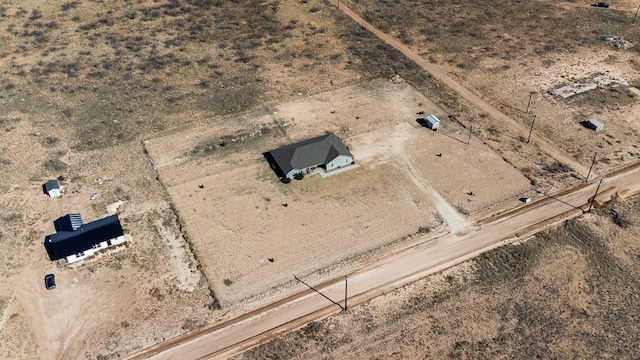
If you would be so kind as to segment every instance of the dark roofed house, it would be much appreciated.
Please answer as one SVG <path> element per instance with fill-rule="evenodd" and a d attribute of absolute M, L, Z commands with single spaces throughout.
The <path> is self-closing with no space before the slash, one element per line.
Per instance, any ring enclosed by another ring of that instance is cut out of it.
<path fill-rule="evenodd" d="M 352 164 L 354 160 L 353 156 L 335 134 L 329 133 L 328 134 L 281 147 L 270 151 L 264 154 L 276 172 L 280 177 L 293 178 L 298 174 L 309 174 L 321 169 L 323 169 L 328 172 Z"/>
<path fill-rule="evenodd" d="M 43 190 L 45 194 L 52 198 L 56 198 L 61 196 L 59 184 L 58 184 L 57 180 L 49 180 L 44 184 L 43 185 Z"/>
<path fill-rule="evenodd" d="M 99 250 L 124 243 L 124 233 L 117 214 L 85 224 L 83 224 L 79 214 L 69 214 L 56 220 L 55 224 L 57 232 L 46 237 L 44 244 L 51 261 L 66 258 L 68 263 L 76 262 L 94 254 Z"/>

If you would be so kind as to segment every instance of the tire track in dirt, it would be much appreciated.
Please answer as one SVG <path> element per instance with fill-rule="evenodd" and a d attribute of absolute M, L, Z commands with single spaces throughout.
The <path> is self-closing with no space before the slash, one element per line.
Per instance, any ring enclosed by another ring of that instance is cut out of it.
<path fill-rule="evenodd" d="M 461 214 L 440 195 L 428 182 L 424 181 L 419 171 L 415 166 L 413 162 L 405 152 L 398 155 L 403 161 L 411 178 L 415 185 L 419 187 L 430 200 L 435 207 L 439 215 L 443 218 L 451 233 L 456 233 L 470 226 L 470 224 L 462 214 Z"/>
<path fill-rule="evenodd" d="M 415 52 L 398 40 L 383 32 L 365 20 L 348 7 L 338 0 L 331 0 L 331 3 L 339 8 L 339 10 L 383 41 L 402 53 L 417 64 L 434 78 L 438 80 L 458 94 L 460 96 L 474 105 L 490 116 L 508 126 L 513 130 L 522 134 L 528 134 L 528 129 L 523 125 L 512 119 L 493 106 L 446 74 L 437 66 L 428 62 Z M 584 166 L 566 154 L 560 149 L 541 136 L 533 133 L 530 142 L 537 144 L 540 149 L 556 160 L 569 166 L 575 171 L 580 174 L 587 174 L 589 168 Z"/>

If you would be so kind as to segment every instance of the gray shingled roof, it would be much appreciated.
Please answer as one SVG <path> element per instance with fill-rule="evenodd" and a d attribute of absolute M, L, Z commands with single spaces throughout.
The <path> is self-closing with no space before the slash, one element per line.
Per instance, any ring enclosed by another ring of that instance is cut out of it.
<path fill-rule="evenodd" d="M 309 167 L 328 163 L 340 155 L 353 156 L 334 133 L 328 133 L 328 134 L 281 147 L 270 151 L 269 153 L 273 161 L 281 170 L 283 175 L 285 175 L 294 169 L 304 169 Z"/>

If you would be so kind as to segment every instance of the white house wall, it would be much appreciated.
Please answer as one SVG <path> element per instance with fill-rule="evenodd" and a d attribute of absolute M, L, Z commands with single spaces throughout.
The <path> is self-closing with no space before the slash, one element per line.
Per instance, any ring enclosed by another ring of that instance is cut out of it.
<path fill-rule="evenodd" d="M 59 189 L 51 189 L 53 190 L 49 190 L 48 193 L 51 198 L 55 198 L 60 197 L 61 194 Z"/>
<path fill-rule="evenodd" d="M 121 244 L 125 242 L 124 234 L 120 236 L 111 240 L 111 244 L 112 246 Z"/>
<path fill-rule="evenodd" d="M 317 165 L 310 166 L 306 168 L 302 169 L 294 169 L 287 173 L 286 176 L 288 178 L 293 179 L 296 174 L 301 173 L 305 174 L 311 173 L 315 170 L 312 169 L 315 169 L 321 166 L 323 164 L 315 164 Z"/>
<path fill-rule="evenodd" d="M 81 255 L 76 254 L 66 257 L 67 262 L 70 263 L 76 262 L 84 259 L 93 255 L 97 252 L 101 250 L 106 248 L 115 246 L 124 243 L 125 241 L 124 235 L 115 238 L 110 240 L 111 244 L 112 245 L 108 245 L 107 241 L 104 241 L 98 244 L 94 247 L 90 249 L 83 251 Z"/>
<path fill-rule="evenodd" d="M 286 177 L 292 179 L 298 173 L 302 172 L 302 170 L 298 169 L 292 169 L 288 174 L 287 172 Z"/>
<path fill-rule="evenodd" d="M 350 156 L 340 155 L 328 163 L 326 165 L 326 170 L 329 171 L 334 170 L 341 167 L 346 166 L 352 163 L 354 158 Z"/>

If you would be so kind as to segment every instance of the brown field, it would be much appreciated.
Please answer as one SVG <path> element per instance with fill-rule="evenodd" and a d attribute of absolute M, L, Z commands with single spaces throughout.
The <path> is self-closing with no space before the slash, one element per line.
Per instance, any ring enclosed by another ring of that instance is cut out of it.
<path fill-rule="evenodd" d="M 218 1 L 210 0 L 71 1 L 7 0 L 0 2 L 0 242 L 0 359 L 120 359 L 148 346 L 230 316 L 291 291 L 294 273 L 314 281 L 340 274 L 409 246 L 424 232 L 443 233 L 443 219 L 455 230 L 485 215 L 518 205 L 517 197 L 556 190 L 584 181 L 584 175 L 560 164 L 512 130 L 460 98 L 403 55 L 323 0 Z M 618 49 L 601 40 L 602 35 L 614 35 L 636 43 L 640 28 L 630 25 L 636 5 L 626 0 L 598 10 L 580 2 L 494 2 L 492 6 L 472 1 L 445 2 L 341 0 L 501 111 L 526 125 L 537 114 L 536 130 L 587 166 L 597 152 L 596 174 L 639 158 L 640 109 L 638 99 L 639 45 Z M 381 355 L 425 353 L 458 357 L 508 357 L 528 339 L 550 344 L 550 336 L 580 326 L 593 337 L 565 338 L 564 342 L 581 341 L 585 353 L 556 351 L 567 357 L 618 357 L 638 353 L 634 313 L 629 310 L 636 298 L 634 245 L 625 234 L 637 234 L 637 224 L 622 231 L 609 224 L 604 210 L 557 231 L 562 235 L 577 229 L 597 246 L 547 234 L 523 244 L 498 250 L 462 268 L 425 281 L 433 290 L 426 295 L 403 289 L 393 296 L 416 295 L 418 304 L 427 303 L 431 328 L 418 321 L 414 332 L 455 334 L 437 343 L 377 342 L 367 336 L 393 336 L 368 330 L 369 326 L 410 337 L 407 331 L 414 309 L 408 305 L 392 319 L 382 316 L 385 297 L 353 310 L 376 320 L 341 340 L 329 336 L 326 329 L 344 329 L 347 316 L 326 320 L 319 333 L 306 329 L 303 340 L 330 339 L 319 347 L 339 358 L 354 352 L 338 345 L 350 339 L 368 341 L 367 353 Z M 41 242 L 53 229 L 52 220 L 73 210 L 89 221 L 105 216 L 109 205 L 116 206 L 129 240 L 128 246 L 73 266 L 48 261 Z M 287 185 L 279 183 L 262 158 L 261 152 L 327 131 L 335 132 L 352 149 L 360 168 L 324 179 L 310 178 Z M 549 88 L 603 72 L 626 79 L 629 85 L 598 89 L 563 101 L 548 94 Z M 417 126 L 417 111 L 433 112 L 443 119 L 442 130 L 435 134 Z M 40 185 L 54 177 L 66 188 L 61 199 L 47 199 Z M 605 130 L 597 134 L 578 125 L 591 116 L 604 120 Z M 480 310 L 457 322 L 446 314 L 475 306 Z M 58 288 L 46 292 L 42 277 L 55 272 Z M 562 294 L 555 307 L 547 307 L 531 293 L 544 299 Z M 510 294 L 510 286 L 518 287 L 511 298 L 494 298 L 496 293 Z M 530 115 L 523 113 L 530 93 L 534 92 Z M 611 286 L 630 282 L 622 296 Z M 566 274 L 567 283 L 548 275 L 554 271 Z M 568 301 L 586 287 L 579 304 Z M 547 355 L 538 345 L 527 354 Z M 477 336 L 462 336 L 469 326 Z M 564 255 L 577 261 L 567 267 Z M 615 337 L 629 348 L 611 343 Z M 91 179 L 105 175 L 101 185 Z"/>
<path fill-rule="evenodd" d="M 615 2 L 607 11 L 591 7 L 588 2 L 555 2 L 531 1 L 514 6 L 506 1 L 493 2 L 490 6 L 479 2 L 418 4 L 414 1 L 401 2 L 364 0 L 345 2 L 377 27 L 394 35 L 423 57 L 490 102 L 504 113 L 529 125 L 533 114 L 537 116 L 535 129 L 584 164 L 589 164 L 597 152 L 596 171 L 605 172 L 640 157 L 640 149 L 637 140 L 640 135 L 639 69 L 638 54 L 640 48 L 637 44 L 628 49 L 615 47 L 600 39 L 605 35 L 614 35 L 633 42 L 640 36 L 640 28 L 631 25 L 637 5 L 630 1 Z M 530 164 L 519 152 L 527 152 L 526 146 L 509 138 L 528 134 L 511 134 L 500 124 L 480 113 L 474 116 L 460 117 L 466 124 L 474 124 L 481 138 L 494 148 L 505 152 L 505 156 L 535 177 L 541 166 L 539 159 Z M 561 99 L 549 94 L 549 90 L 573 81 L 580 82 L 599 73 L 626 79 L 628 85 L 599 88 L 568 99 Z M 605 130 L 597 134 L 583 127 L 579 122 L 593 117 L 604 120 Z M 529 97 L 533 91 L 530 114 L 525 113 Z"/>
<path fill-rule="evenodd" d="M 336 316 L 317 322 L 239 355 L 233 359 L 341 359 L 345 358 L 400 359 L 449 358 L 455 359 L 500 358 L 635 358 L 639 351 L 638 304 L 640 267 L 637 261 L 640 251 L 637 238 L 640 233 L 640 202 L 637 198 L 627 203 L 614 203 L 582 218 L 570 221 L 557 229 L 539 234 L 525 241 L 497 249 L 438 274 L 373 299 Z M 625 221 L 615 223 L 611 211 L 614 207 Z"/>
<path fill-rule="evenodd" d="M 175 217 L 170 208 L 168 199 L 153 174 L 139 144 L 129 144 L 81 154 L 68 153 L 62 157 L 67 169 L 58 173 L 65 175 L 63 197 L 51 200 L 42 193 L 37 168 L 32 180 L 17 181 L 7 187 L 2 197 L 3 211 L 1 228 L 4 247 L 2 273 L 4 279 L 0 294 L 4 304 L 2 317 L 0 354 L 4 358 L 94 358 L 100 356 L 115 357 L 119 353 L 155 343 L 184 331 L 181 327 L 195 328 L 211 320 L 212 313 L 206 309 L 213 301 L 206 283 L 197 270 L 197 264 L 181 242 L 176 246 L 169 241 L 179 235 Z M 80 212 L 85 222 L 107 216 L 107 205 L 123 200 L 118 210 L 128 241 L 127 246 L 73 266 L 49 261 L 42 244 L 45 235 L 54 232 L 53 220 L 70 212 Z M 117 176 L 101 184 L 85 182 L 88 175 L 99 173 L 99 169 L 116 169 Z M 44 289 L 43 276 L 48 273 L 56 274 L 57 289 L 50 291 Z M 90 200 L 92 192 L 97 194 L 96 200 Z M 27 162 L 23 168 L 34 170 Z M 27 134 L 29 140 L 38 137 Z M 125 158 L 122 154 L 137 154 Z M 174 312 L 175 308 L 183 309 L 180 313 Z"/>
<path fill-rule="evenodd" d="M 230 138 L 220 138 L 220 129 L 198 128 L 147 141 L 146 146 L 178 211 L 204 270 L 223 306 L 232 305 L 286 283 L 295 284 L 293 276 L 312 276 L 316 281 L 329 278 L 363 265 L 365 259 L 347 260 L 355 255 L 389 245 L 403 246 L 416 235 L 437 227 L 442 219 L 466 222 L 463 214 L 444 214 L 437 206 L 453 206 L 467 214 L 507 201 L 512 207 L 521 194 L 530 189 L 529 181 L 494 152 L 476 140 L 467 146 L 461 127 L 454 123 L 445 121 L 440 132 L 427 131 L 416 122 L 416 108 L 432 113 L 443 113 L 422 95 L 406 84 L 396 84 L 386 81 L 374 81 L 274 107 L 271 115 L 250 114 L 241 119 L 231 119 L 228 124 L 242 124 L 245 128 L 224 128 L 227 133 L 240 135 Z M 312 134 L 321 134 L 327 129 L 337 131 L 354 155 L 359 168 L 326 178 L 316 176 L 282 185 L 262 156 L 262 152 Z M 208 149 L 208 156 L 204 159 L 201 152 L 189 149 Z M 445 201 L 434 197 L 435 192 L 441 193 Z"/>

